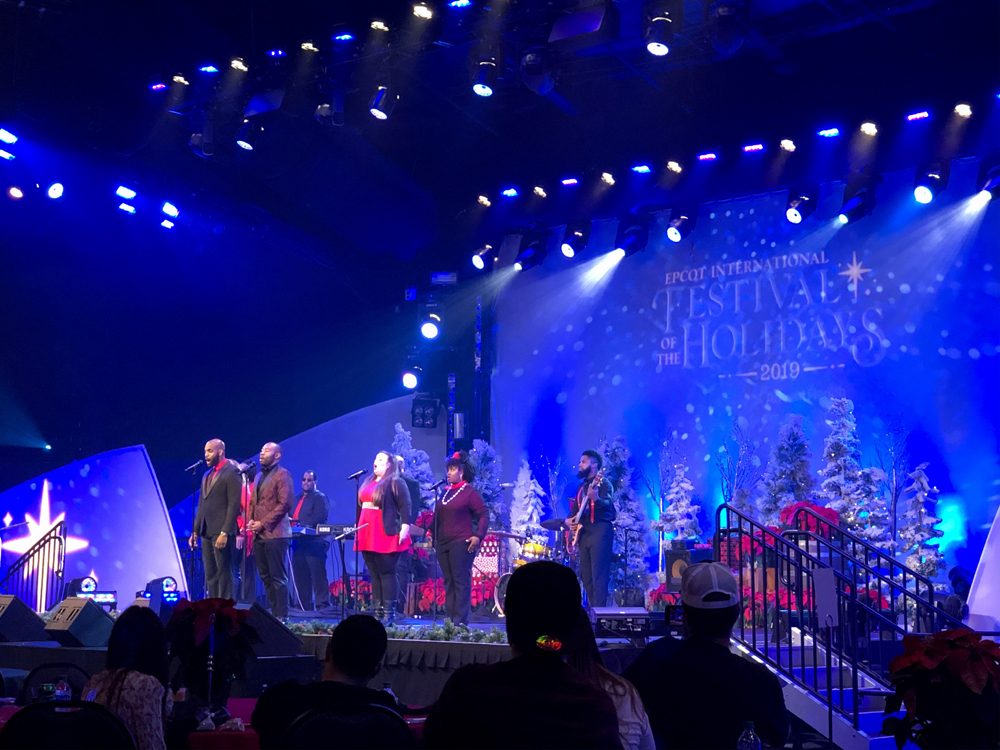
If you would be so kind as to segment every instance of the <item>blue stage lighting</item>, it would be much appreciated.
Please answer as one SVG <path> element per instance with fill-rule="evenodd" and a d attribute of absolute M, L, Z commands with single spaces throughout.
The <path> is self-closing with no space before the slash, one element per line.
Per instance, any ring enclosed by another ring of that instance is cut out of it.
<path fill-rule="evenodd" d="M 708 152 L 710 153 L 705 153 L 701 154 L 697 157 L 699 161 L 713 161 L 717 159 L 717 155 L 714 153 Z"/>
<path fill-rule="evenodd" d="M 15 186 L 11 186 L 7 192 L 7 196 L 13 200 L 19 200 L 24 197 L 24 193 L 19 187 Z M 989 195 L 988 191 L 984 190 L 985 194 Z"/>
<path fill-rule="evenodd" d="M 563 186 L 574 186 L 579 184 L 579 180 L 576 178 L 566 178 L 560 181 Z"/>
<path fill-rule="evenodd" d="M 927 186 L 919 186 L 914 189 L 914 197 L 917 202 L 923 204 L 927 204 L 931 202 L 934 196 L 932 191 Z"/>
<path fill-rule="evenodd" d="M 0 149 L 0 157 L 7 161 L 15 159 L 15 155 L 11 153 L 4 150 Z"/>
<path fill-rule="evenodd" d="M 124 186 L 119 186 L 116 191 L 116 195 L 121 198 L 128 200 L 134 199 L 137 193 L 133 190 Z"/>
<path fill-rule="evenodd" d="M 472 4 L 471 0 L 452 0 L 448 3 L 448 7 L 455 8 L 463 8 L 471 6 Z"/>
<path fill-rule="evenodd" d="M 349 33 L 343 33 L 333 37 L 333 41 L 342 42 L 346 42 L 353 41 L 355 37 Z"/>
<path fill-rule="evenodd" d="M 764 144 L 756 143 L 743 146 L 744 153 L 760 152 L 764 150 Z"/>
<path fill-rule="evenodd" d="M 281 49 L 268 50 L 267 55 L 273 58 L 284 57 L 286 56 L 286 52 Z"/>
<path fill-rule="evenodd" d="M 506 197 L 515 197 L 518 195 L 518 191 L 513 188 L 509 188 L 502 191 L 502 195 Z"/>
<path fill-rule="evenodd" d="M 820 137 L 829 138 L 840 136 L 840 132 L 838 128 L 829 128 L 827 129 L 819 130 L 817 133 Z"/>
<path fill-rule="evenodd" d="M 845 214 L 841 214 L 838 216 L 838 220 L 840 224 L 846 224 L 849 222 L 849 218 Z"/>
<path fill-rule="evenodd" d="M 46 444 L 43 446 L 43 450 L 46 451 L 51 451 L 52 447 L 50 444 Z"/>
<path fill-rule="evenodd" d="M 476 95 L 483 97 L 488 97 L 492 96 L 493 92 L 493 88 L 485 83 L 478 83 L 478 82 L 473 85 L 473 90 Z"/>
<path fill-rule="evenodd" d="M 136 210 L 133 206 L 123 202 L 119 206 L 118 208 L 123 211 L 130 214 L 135 214 Z"/>
<path fill-rule="evenodd" d="M 160 223 L 161 226 L 165 228 L 170 229 L 174 228 L 175 224 L 171 221 L 166 219 Z"/>
<path fill-rule="evenodd" d="M 403 373 L 402 380 L 403 386 L 408 389 L 412 390 L 416 388 L 418 384 L 418 380 L 417 375 L 413 372 L 408 371 Z"/>
<path fill-rule="evenodd" d="M 907 121 L 911 122 L 930 118 L 930 115 L 928 111 L 921 111 L 919 112 L 912 113 L 906 116 Z"/>
<path fill-rule="evenodd" d="M 175 206 L 168 202 L 165 202 L 162 207 L 162 212 L 170 217 L 175 218 L 179 215 L 179 211 Z"/>
<path fill-rule="evenodd" d="M 214 74 L 219 72 L 219 70 L 216 66 L 212 65 L 207 65 L 199 68 L 198 71 L 205 73 L 210 73 Z"/>
<path fill-rule="evenodd" d="M 638 165 L 632 167 L 632 171 L 638 173 L 645 174 L 651 171 L 650 167 L 647 165 Z"/>
<path fill-rule="evenodd" d="M 439 327 L 435 322 L 427 321 L 422 324 L 420 330 L 423 336 L 428 339 L 433 339 L 437 337 L 439 333 Z"/>
<path fill-rule="evenodd" d="M 64 193 L 64 186 L 59 182 L 51 184 L 47 190 L 47 194 L 50 199 L 58 199 L 62 197 Z"/>
<path fill-rule="evenodd" d="M 18 137 L 5 129 L 0 128 L 0 142 L 6 143 L 11 145 L 17 142 Z"/>
<path fill-rule="evenodd" d="M 153 91 L 162 91 L 168 88 L 166 84 L 162 83 L 155 83 L 151 85 L 150 84 L 149 89 Z"/>

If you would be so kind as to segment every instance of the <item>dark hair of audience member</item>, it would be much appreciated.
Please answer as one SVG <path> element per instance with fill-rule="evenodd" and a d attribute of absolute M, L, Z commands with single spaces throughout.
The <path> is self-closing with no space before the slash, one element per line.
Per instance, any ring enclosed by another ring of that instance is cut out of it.
<path fill-rule="evenodd" d="M 164 687 L 164 701 L 168 690 L 169 672 L 168 647 L 164 625 L 155 611 L 146 607 L 130 606 L 121 613 L 115 622 L 109 637 L 107 656 L 107 670 L 119 670 L 108 689 L 109 703 L 118 697 L 117 693 L 121 690 L 128 672 L 133 671 L 155 677 Z"/>
<path fill-rule="evenodd" d="M 446 460 L 445 465 L 446 470 L 454 466 L 461 468 L 463 481 L 470 483 L 475 479 L 475 473 L 468 455 L 465 451 L 460 451 L 457 458 L 453 455 Z"/>
<path fill-rule="evenodd" d="M 627 680 L 605 668 L 591 624 L 585 610 L 580 606 L 576 633 L 573 640 L 575 647 L 567 656 L 567 663 L 583 675 L 594 687 L 618 697 L 629 697 L 633 713 L 640 714 L 641 702 L 637 691 Z"/>
<path fill-rule="evenodd" d="M 577 614 L 581 607 L 580 589 L 575 573 L 568 567 L 549 561 L 540 561 L 527 564 L 515 570 L 509 582 L 504 605 L 508 640 L 517 655 L 544 653 L 560 656 L 567 652 L 566 646 L 573 637 Z"/>
<path fill-rule="evenodd" d="M 352 615 L 344 620 L 335 628 L 327 646 L 326 663 L 335 667 L 350 679 L 362 684 L 366 683 L 379 672 L 387 647 L 387 635 L 384 627 L 376 618 L 366 615 Z"/>
<path fill-rule="evenodd" d="M 682 609 L 686 632 L 688 636 L 708 639 L 716 639 L 729 638 L 733 627 L 736 622 L 740 612 L 740 604 L 718 609 L 702 609 L 683 604 Z M 725 594 L 710 594 L 705 597 L 705 601 L 711 601 L 714 596 L 725 598 Z"/>

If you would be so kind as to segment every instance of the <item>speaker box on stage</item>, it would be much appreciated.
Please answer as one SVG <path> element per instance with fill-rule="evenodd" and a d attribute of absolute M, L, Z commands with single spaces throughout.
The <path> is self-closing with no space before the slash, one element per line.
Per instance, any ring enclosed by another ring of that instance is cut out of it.
<path fill-rule="evenodd" d="M 12 595 L 0 595 L 0 642 L 15 642 L 46 641 L 51 640 L 45 630 L 45 623 L 36 613 L 17 597 Z"/>
<path fill-rule="evenodd" d="M 665 590 L 671 592 L 679 592 L 681 589 L 681 579 L 684 571 L 691 563 L 691 553 L 686 549 L 669 549 L 664 551 Z"/>
<path fill-rule="evenodd" d="M 45 631 L 63 646 L 86 647 L 101 647 L 107 645 L 114 621 L 108 612 L 92 600 L 80 597 L 70 597 L 62 601 L 56 608 L 49 622 L 45 624 Z"/>
<path fill-rule="evenodd" d="M 248 617 L 246 622 L 257 631 L 260 642 L 253 644 L 254 655 L 258 657 L 293 656 L 300 654 L 302 650 L 302 642 L 298 636 L 291 631 L 259 604 L 255 602 L 251 605 L 242 603 L 236 605 L 238 609 L 247 610 Z"/>

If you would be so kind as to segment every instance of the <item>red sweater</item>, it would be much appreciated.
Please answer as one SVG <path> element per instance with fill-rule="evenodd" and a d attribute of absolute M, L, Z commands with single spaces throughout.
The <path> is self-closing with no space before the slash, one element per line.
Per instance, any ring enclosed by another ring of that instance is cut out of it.
<path fill-rule="evenodd" d="M 482 540 L 486 532 L 489 519 L 489 513 L 480 495 L 470 484 L 463 484 L 459 490 L 457 486 L 449 487 L 437 505 L 435 523 L 431 526 L 432 534 L 436 533 L 434 544 L 438 547 L 459 541 L 463 541 L 475 536 Z M 447 498 L 447 504 L 443 503 Z"/>

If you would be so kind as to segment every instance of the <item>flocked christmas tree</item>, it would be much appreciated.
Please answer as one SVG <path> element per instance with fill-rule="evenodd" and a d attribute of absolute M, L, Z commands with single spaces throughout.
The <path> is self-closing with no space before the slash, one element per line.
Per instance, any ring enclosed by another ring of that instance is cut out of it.
<path fill-rule="evenodd" d="M 618 435 L 613 442 L 602 441 L 599 449 L 604 459 L 604 478 L 611 482 L 614 492 L 614 501 L 617 515 L 614 527 L 613 556 L 611 576 L 611 587 L 613 591 L 624 587 L 637 588 L 645 592 L 652 580 L 646 561 L 648 546 L 647 536 L 650 527 L 644 510 L 632 487 L 632 471 L 628 465 L 630 453 L 624 437 Z"/>
<path fill-rule="evenodd" d="M 942 521 L 927 510 L 928 504 L 934 504 L 933 496 L 939 491 L 931 486 L 925 471 L 928 463 L 922 463 L 907 475 L 911 483 L 904 490 L 906 494 L 904 509 L 899 530 L 900 548 L 905 553 L 909 553 L 906 563 L 909 568 L 928 578 L 935 578 L 939 571 L 946 568 L 946 564 L 937 544 L 929 544 L 931 540 L 943 537 L 943 532 L 935 527 Z"/>
<path fill-rule="evenodd" d="M 879 467 L 861 469 L 855 491 L 857 507 L 863 508 L 861 512 L 864 528 L 859 531 L 859 536 L 879 548 L 891 552 L 896 546 L 892 539 L 891 511 L 890 502 L 883 490 L 885 485 L 886 475 Z"/>
<path fill-rule="evenodd" d="M 768 526 L 777 526 L 780 522 L 780 511 L 791 504 L 810 500 L 814 486 L 814 482 L 809 465 L 811 453 L 802 428 L 802 417 L 795 415 L 780 430 L 778 440 L 772 450 L 769 464 L 760 483 L 760 493 L 757 500 L 761 523 Z"/>
<path fill-rule="evenodd" d="M 475 475 L 473 485 L 482 498 L 490 513 L 490 528 L 510 529 L 510 513 L 503 496 L 503 490 L 501 486 L 502 466 L 501 460 L 495 449 L 485 441 L 477 439 L 473 441 L 473 449 L 468 453 Z"/>
<path fill-rule="evenodd" d="M 701 508 L 694 500 L 694 487 L 686 475 L 686 465 L 680 462 L 674 466 L 674 476 L 664 498 L 665 506 L 660 516 L 659 522 L 654 522 L 653 526 L 654 530 L 662 530 L 676 540 L 693 539 L 699 542 L 702 531 L 698 522 L 698 515 Z"/>
<path fill-rule="evenodd" d="M 427 452 L 413 447 L 412 442 L 412 434 L 404 429 L 400 423 L 395 423 L 395 435 L 391 447 L 394 454 L 401 456 L 404 460 L 404 475 L 418 482 L 420 487 L 421 495 L 421 506 L 426 509 L 431 509 L 434 504 L 434 493 L 431 488 L 435 481 Z"/>
<path fill-rule="evenodd" d="M 529 541 L 545 544 L 549 542 L 549 533 L 539 525 L 546 509 L 545 492 L 533 475 L 528 462 L 523 460 L 512 492 L 513 498 L 510 511 L 512 533 L 524 536 Z"/>
<path fill-rule="evenodd" d="M 852 403 L 848 398 L 832 399 L 827 422 L 832 430 L 824 442 L 823 457 L 827 465 L 819 472 L 822 482 L 818 495 L 825 505 L 840 514 L 841 525 L 856 534 L 865 528 L 865 510 L 861 504 L 865 494 L 857 492 L 861 473 L 860 458 L 860 442 L 857 435 Z"/>

